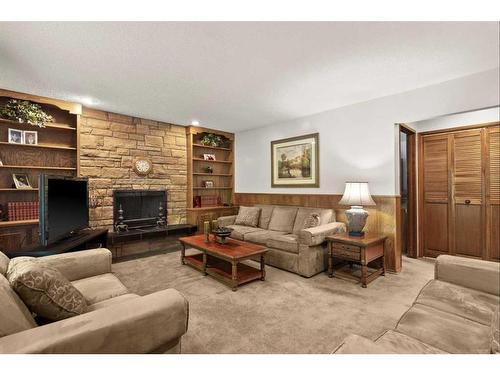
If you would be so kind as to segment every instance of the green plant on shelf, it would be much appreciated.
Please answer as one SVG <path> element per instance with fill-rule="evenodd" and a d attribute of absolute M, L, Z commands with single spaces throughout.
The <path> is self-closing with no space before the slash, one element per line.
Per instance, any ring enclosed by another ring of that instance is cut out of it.
<path fill-rule="evenodd" d="M 201 144 L 206 146 L 219 147 L 221 146 L 223 142 L 223 138 L 221 136 L 211 133 L 207 133 L 202 136 L 202 137 L 200 141 Z"/>
<path fill-rule="evenodd" d="M 4 104 L 0 106 L 0 118 L 16 121 L 20 123 L 25 123 L 43 128 L 47 122 L 54 122 L 54 118 L 50 115 L 44 112 L 39 104 L 33 103 L 29 101 L 13 99 L 10 99 Z"/>

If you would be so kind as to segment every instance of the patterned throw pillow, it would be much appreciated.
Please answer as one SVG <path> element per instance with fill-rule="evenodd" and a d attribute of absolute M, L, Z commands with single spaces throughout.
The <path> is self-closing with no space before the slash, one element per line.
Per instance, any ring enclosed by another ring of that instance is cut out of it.
<path fill-rule="evenodd" d="M 240 225 L 253 227 L 257 227 L 259 222 L 260 210 L 262 210 L 258 207 L 250 207 L 240 206 L 238 214 L 234 224 L 236 225 Z"/>
<path fill-rule="evenodd" d="M 319 226 L 320 224 L 320 218 L 319 214 L 315 213 L 311 213 L 305 220 L 303 229 L 306 229 Z"/>
<path fill-rule="evenodd" d="M 51 321 L 55 321 L 64 319 L 84 313 L 87 309 L 87 305 L 84 297 L 58 270 L 38 264 L 35 259 L 28 258 L 17 262 L 11 262 L 7 274 L 8 279 L 12 287 L 30 310 L 39 316 Z"/>

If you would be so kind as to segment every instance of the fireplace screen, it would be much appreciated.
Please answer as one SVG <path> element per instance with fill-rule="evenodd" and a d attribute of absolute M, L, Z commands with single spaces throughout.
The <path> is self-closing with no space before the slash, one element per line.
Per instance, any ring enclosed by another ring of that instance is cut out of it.
<path fill-rule="evenodd" d="M 116 231 L 122 231 L 131 229 L 144 228 L 155 226 L 166 225 L 166 214 L 167 190 L 133 190 L 115 190 L 113 193 L 114 226 Z"/>

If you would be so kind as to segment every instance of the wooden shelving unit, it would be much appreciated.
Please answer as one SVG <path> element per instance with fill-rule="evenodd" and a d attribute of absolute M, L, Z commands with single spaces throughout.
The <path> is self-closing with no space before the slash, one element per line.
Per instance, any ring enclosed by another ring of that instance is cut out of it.
<path fill-rule="evenodd" d="M 0 159 L 2 163 L 0 167 L 0 204 L 5 214 L 9 202 L 38 201 L 38 180 L 40 173 L 46 172 L 52 174 L 68 176 L 77 176 L 79 172 L 79 134 L 78 130 L 81 111 L 81 104 L 73 103 L 15 92 L 0 89 L 0 105 L 10 99 L 28 100 L 40 104 L 45 112 L 53 116 L 56 121 L 41 128 L 32 125 L 0 118 Z M 7 221 L 0 221 L 0 247 L 11 254 L 30 246 L 38 243 L 38 220 L 25 220 Z M 38 144 L 32 145 L 8 143 L 8 129 L 13 129 L 38 132 Z M 13 173 L 26 174 L 33 189 L 16 189 L 12 177 Z"/>
<path fill-rule="evenodd" d="M 193 224 L 198 226 L 198 233 L 202 230 L 204 221 L 209 221 L 214 220 L 221 216 L 234 214 L 238 210 L 233 205 L 234 183 L 233 173 L 234 171 L 234 156 L 233 152 L 234 142 L 234 134 L 201 127 L 195 127 L 191 126 L 186 128 L 188 160 L 188 209 L 187 215 L 189 224 Z M 225 140 L 224 145 L 219 147 L 202 145 L 201 139 L 205 133 L 212 133 L 222 136 Z M 219 205 L 194 207 L 194 196 L 218 196 L 220 201 Z M 214 154 L 216 160 L 205 160 L 203 154 Z M 204 187 L 204 181 L 213 181 L 213 187 Z M 211 167 L 213 170 L 212 174 L 206 171 L 206 167 Z"/>

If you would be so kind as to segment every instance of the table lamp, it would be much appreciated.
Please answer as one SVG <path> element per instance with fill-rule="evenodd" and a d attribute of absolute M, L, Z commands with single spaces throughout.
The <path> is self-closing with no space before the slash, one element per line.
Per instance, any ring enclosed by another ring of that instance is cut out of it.
<path fill-rule="evenodd" d="M 343 196 L 338 204 L 351 206 L 351 208 L 345 211 L 348 223 L 349 235 L 360 237 L 364 236 L 363 228 L 369 215 L 367 211 L 363 209 L 363 206 L 374 206 L 376 204 L 371 197 L 369 190 L 368 183 L 366 182 L 346 182 L 345 189 Z"/>

